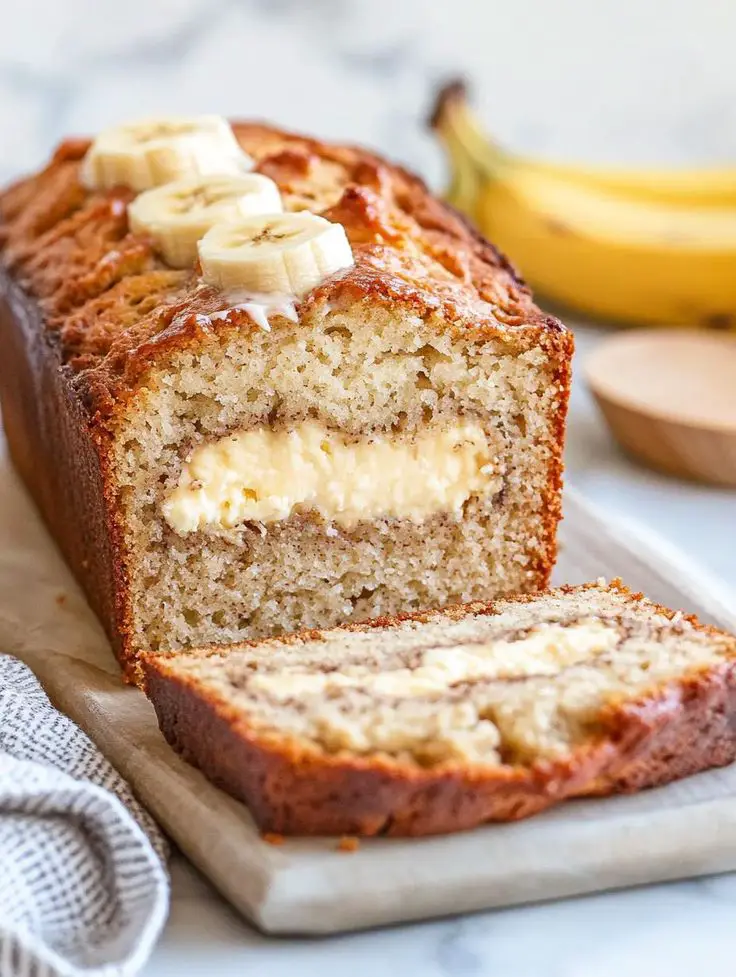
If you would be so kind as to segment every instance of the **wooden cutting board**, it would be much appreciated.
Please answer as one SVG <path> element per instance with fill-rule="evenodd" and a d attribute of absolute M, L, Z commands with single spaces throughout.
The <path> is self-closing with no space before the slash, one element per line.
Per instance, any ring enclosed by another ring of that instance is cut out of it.
<path fill-rule="evenodd" d="M 276 848 L 262 841 L 245 807 L 215 788 L 173 753 L 160 735 L 151 706 L 139 690 L 123 686 L 107 642 L 5 458 L 0 443 L 0 649 L 21 657 L 36 671 L 52 699 L 88 732 L 179 846 L 244 917 L 270 933 L 327 933 L 728 870 L 736 869 L 736 767 L 707 773 L 633 797 L 573 802 L 525 822 L 487 827 L 454 836 L 414 840 L 378 839 L 363 842 L 355 853 L 339 852 L 336 839 L 293 839 Z M 736 617 L 716 584 L 696 580 L 691 564 L 683 565 L 665 547 L 624 526 L 608 522 L 568 490 L 558 581 L 575 582 L 619 574 L 660 602 L 678 606 L 736 631 Z"/>

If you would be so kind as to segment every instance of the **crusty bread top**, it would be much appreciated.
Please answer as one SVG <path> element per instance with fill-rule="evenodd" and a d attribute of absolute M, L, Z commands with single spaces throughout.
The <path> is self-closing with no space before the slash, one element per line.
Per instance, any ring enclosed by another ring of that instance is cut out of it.
<path fill-rule="evenodd" d="M 123 187 L 90 194 L 78 182 L 79 165 L 90 143 L 85 140 L 67 140 L 44 170 L 15 184 L 0 196 L 1 231 L 5 266 L 24 291 L 39 301 L 42 315 L 59 342 L 62 361 L 67 364 L 91 410 L 106 414 L 135 387 L 150 368 L 172 352 L 205 340 L 216 330 L 251 330 L 256 328 L 244 311 L 212 323 L 207 314 L 229 307 L 222 293 L 203 285 L 195 272 L 170 270 L 158 259 L 148 238 L 129 232 L 126 207 L 135 194 Z M 569 352 L 571 340 L 559 322 L 535 308 L 528 289 L 507 260 L 452 210 L 432 196 L 420 179 L 362 149 L 330 145 L 259 124 L 237 123 L 233 128 L 244 149 L 256 160 L 256 169 L 278 182 L 287 209 L 311 209 L 345 225 L 355 256 L 355 267 L 323 283 L 302 301 L 300 319 L 315 303 L 369 301 L 400 304 L 421 318 L 436 316 L 441 327 L 483 338 L 499 339 L 523 350 L 538 345 Z"/>

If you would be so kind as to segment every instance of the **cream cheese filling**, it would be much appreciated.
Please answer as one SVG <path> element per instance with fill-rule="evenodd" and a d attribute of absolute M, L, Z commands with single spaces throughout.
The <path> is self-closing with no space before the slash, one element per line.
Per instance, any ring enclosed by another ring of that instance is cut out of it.
<path fill-rule="evenodd" d="M 613 650 L 619 641 L 619 630 L 600 621 L 595 620 L 567 626 L 552 624 L 542 626 L 520 639 L 432 648 L 424 651 L 419 666 L 374 672 L 354 666 L 348 670 L 328 672 L 284 672 L 254 675 L 249 681 L 249 688 L 283 699 L 311 695 L 323 695 L 343 689 L 359 689 L 373 695 L 416 696 L 445 692 L 452 684 L 480 679 L 491 680 L 505 680 L 534 675 L 555 675 L 564 669 L 589 660 L 593 656 Z"/>
<path fill-rule="evenodd" d="M 501 480 L 481 426 L 471 421 L 429 426 L 410 439 L 388 436 L 374 436 L 353 442 L 311 420 L 288 432 L 259 428 L 234 434 L 196 448 L 184 466 L 178 484 L 163 502 L 163 515 L 172 528 L 183 535 L 207 527 L 231 528 L 249 520 L 267 523 L 287 519 L 297 506 L 315 510 L 326 519 L 348 528 L 361 520 L 388 517 L 419 521 L 436 512 L 458 513 L 472 494 L 499 490 Z"/>

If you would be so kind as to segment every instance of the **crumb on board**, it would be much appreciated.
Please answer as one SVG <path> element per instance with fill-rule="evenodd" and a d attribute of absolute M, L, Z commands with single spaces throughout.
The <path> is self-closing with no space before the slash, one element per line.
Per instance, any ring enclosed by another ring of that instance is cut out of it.
<path fill-rule="evenodd" d="M 359 839 L 351 836 L 344 836 L 340 838 L 337 847 L 337 851 L 351 853 L 357 851 L 360 846 Z"/>
<path fill-rule="evenodd" d="M 271 832 L 266 832 L 261 835 L 263 841 L 270 845 L 277 846 L 283 845 L 285 840 L 284 836 L 280 834 Z"/>

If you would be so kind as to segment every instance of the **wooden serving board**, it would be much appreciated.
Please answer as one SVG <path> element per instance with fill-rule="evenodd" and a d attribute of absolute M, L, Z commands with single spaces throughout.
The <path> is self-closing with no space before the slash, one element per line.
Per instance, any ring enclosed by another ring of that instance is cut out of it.
<path fill-rule="evenodd" d="M 339 852 L 336 839 L 293 839 L 277 847 L 262 841 L 245 807 L 218 790 L 170 750 L 158 730 L 152 708 L 140 691 L 123 686 L 105 638 L 19 483 L 0 445 L 0 649 L 19 656 L 35 670 L 55 703 L 89 733 L 184 852 L 245 917 L 269 933 L 327 933 L 638 884 L 736 869 L 736 765 L 632 797 L 572 802 L 525 822 L 487 827 L 454 836 L 416 840 L 382 839 L 363 841 L 355 853 Z M 736 631 L 736 613 L 716 584 L 699 579 L 668 548 L 632 528 L 609 522 L 568 490 L 557 581 L 575 582 L 619 575 L 660 602 L 698 613 L 703 618 Z"/>

